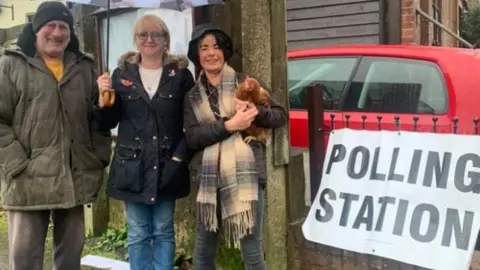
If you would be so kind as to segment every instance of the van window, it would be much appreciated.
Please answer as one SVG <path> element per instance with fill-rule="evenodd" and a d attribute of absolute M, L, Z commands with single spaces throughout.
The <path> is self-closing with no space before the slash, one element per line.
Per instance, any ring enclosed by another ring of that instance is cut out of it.
<path fill-rule="evenodd" d="M 361 61 L 344 102 L 342 110 L 347 111 L 423 114 L 441 114 L 446 112 L 447 106 L 447 93 L 442 74 L 437 66 L 433 63 L 426 61 L 401 59 L 397 58 L 365 57 Z"/>
<path fill-rule="evenodd" d="M 324 110 L 336 110 L 343 93 L 345 86 L 349 80 L 352 72 L 356 63 L 357 58 L 351 57 L 350 58 L 344 57 L 342 58 L 331 57 L 327 58 L 317 58 L 293 60 L 288 61 L 288 85 L 291 109 L 306 109 L 307 86 L 318 83 L 323 89 Z"/>

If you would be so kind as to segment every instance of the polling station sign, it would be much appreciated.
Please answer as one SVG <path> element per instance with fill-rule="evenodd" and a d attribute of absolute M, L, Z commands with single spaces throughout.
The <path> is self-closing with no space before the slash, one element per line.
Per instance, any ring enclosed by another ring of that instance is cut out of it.
<path fill-rule="evenodd" d="M 309 241 L 355 252 L 369 254 L 396 260 L 426 268 L 440 270 L 468 270 L 480 226 L 480 136 L 384 131 L 360 131 L 344 129 L 335 131 L 330 137 L 326 153 L 321 185 L 302 228 L 304 236 Z"/>

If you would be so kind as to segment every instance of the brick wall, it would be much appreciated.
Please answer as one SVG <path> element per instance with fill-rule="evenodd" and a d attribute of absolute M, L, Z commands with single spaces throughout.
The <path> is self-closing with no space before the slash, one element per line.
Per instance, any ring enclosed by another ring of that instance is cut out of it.
<path fill-rule="evenodd" d="M 402 0 L 401 8 L 402 12 L 401 33 L 401 40 L 402 44 L 416 44 L 416 25 L 414 1 L 412 0 Z"/>
<path fill-rule="evenodd" d="M 401 0 L 402 10 L 402 22 L 401 27 L 402 31 L 402 35 L 401 39 L 403 44 L 433 45 L 434 41 L 433 34 L 434 24 L 422 16 L 416 14 L 415 7 L 415 0 Z M 459 33 L 459 18 L 458 11 L 459 13 L 460 0 L 441 0 L 441 23 L 453 32 L 457 34 Z M 444 46 L 458 46 L 459 44 L 457 40 L 449 34 L 442 30 L 441 45 Z M 425 12 L 431 15 L 433 15 L 432 0 L 419 0 L 420 8 Z"/>

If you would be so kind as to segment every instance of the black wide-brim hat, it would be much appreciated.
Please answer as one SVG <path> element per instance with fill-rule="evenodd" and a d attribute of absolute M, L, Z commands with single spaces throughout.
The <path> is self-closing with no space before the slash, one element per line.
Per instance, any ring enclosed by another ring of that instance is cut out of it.
<path fill-rule="evenodd" d="M 188 51 L 187 55 L 189 59 L 193 62 L 195 66 L 199 67 L 200 63 L 198 53 L 198 41 L 202 38 L 207 34 L 216 32 L 222 34 L 225 38 L 222 50 L 224 54 L 225 63 L 230 59 L 233 54 L 233 44 L 231 38 L 222 30 L 218 27 L 211 23 L 206 23 L 198 25 L 193 29 L 191 39 L 188 46 Z"/>

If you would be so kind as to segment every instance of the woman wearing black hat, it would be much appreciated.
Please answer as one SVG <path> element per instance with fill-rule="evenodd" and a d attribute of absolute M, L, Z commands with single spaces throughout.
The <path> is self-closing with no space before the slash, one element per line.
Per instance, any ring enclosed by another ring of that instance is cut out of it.
<path fill-rule="evenodd" d="M 241 249 L 246 269 L 266 269 L 262 247 L 262 228 L 264 209 L 264 190 L 267 178 L 265 166 L 265 142 L 255 140 L 245 143 L 245 130 L 253 124 L 258 127 L 270 129 L 282 127 L 287 123 L 287 112 L 273 99 L 269 99 L 269 106 L 259 106 L 236 99 L 234 94 L 237 85 L 245 81 L 252 80 L 232 69 L 226 62 L 232 55 L 232 41 L 225 33 L 213 25 L 205 24 L 197 27 L 192 34 L 192 39 L 189 44 L 188 57 L 202 71 L 195 85 L 186 95 L 184 109 L 184 123 L 186 140 L 189 147 L 196 152 L 192 162 L 192 168 L 199 186 L 197 197 L 197 225 L 194 258 L 194 268 L 198 270 L 215 269 L 215 254 L 219 228 L 223 227 L 226 243 Z"/>

